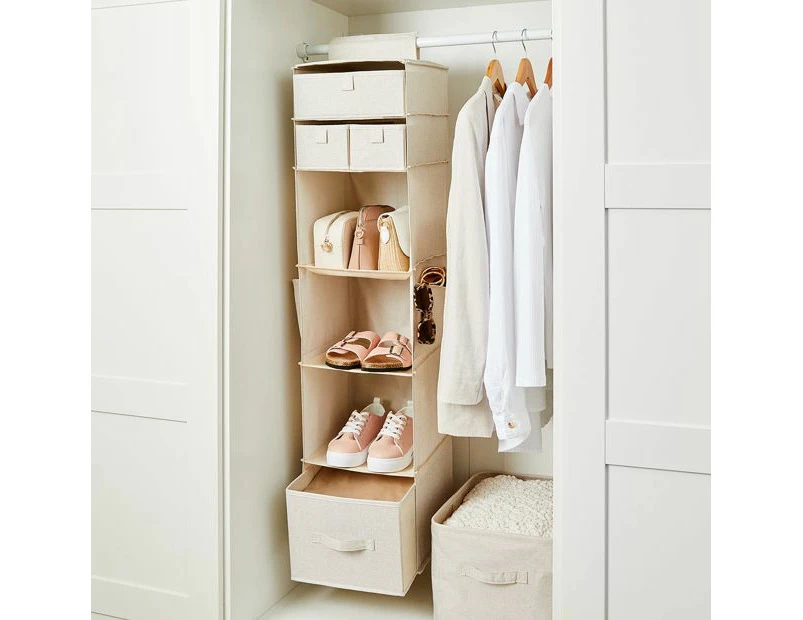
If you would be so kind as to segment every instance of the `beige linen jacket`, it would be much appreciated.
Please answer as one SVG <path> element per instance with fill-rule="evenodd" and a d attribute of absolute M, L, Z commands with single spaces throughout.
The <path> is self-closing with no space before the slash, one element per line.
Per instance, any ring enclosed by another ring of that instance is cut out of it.
<path fill-rule="evenodd" d="M 483 383 L 488 343 L 489 267 L 484 205 L 485 161 L 496 105 L 493 86 L 489 78 L 484 77 L 478 91 L 465 103 L 456 120 L 452 159 L 452 174 L 446 223 L 447 241 L 447 284 L 442 332 L 438 396 L 438 429 L 440 433 L 458 436 L 492 436 L 493 426 L 491 411 L 484 393 Z"/>

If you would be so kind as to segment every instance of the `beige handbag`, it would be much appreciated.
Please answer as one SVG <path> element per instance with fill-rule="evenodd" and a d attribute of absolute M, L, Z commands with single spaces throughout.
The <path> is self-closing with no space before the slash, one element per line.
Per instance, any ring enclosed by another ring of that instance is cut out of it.
<path fill-rule="evenodd" d="M 313 226 L 314 250 L 314 258 L 315 266 L 334 269 L 347 269 L 358 216 L 358 211 L 341 211 L 336 213 L 327 215 L 315 221 Z"/>
<path fill-rule="evenodd" d="M 408 271 L 410 266 L 410 239 L 409 206 L 406 205 L 390 213 L 383 214 L 378 218 L 379 238 L 379 248 L 378 269 L 389 271 Z"/>
<path fill-rule="evenodd" d="M 379 233 L 377 222 L 379 216 L 386 212 L 393 211 L 393 207 L 385 205 L 369 205 L 361 208 L 359 212 L 348 269 L 359 270 L 376 270 L 378 265 Z"/>

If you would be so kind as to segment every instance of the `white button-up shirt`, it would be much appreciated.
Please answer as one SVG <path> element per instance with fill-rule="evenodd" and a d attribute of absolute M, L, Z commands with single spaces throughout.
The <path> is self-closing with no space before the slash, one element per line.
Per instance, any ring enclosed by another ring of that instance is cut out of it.
<path fill-rule="evenodd" d="M 550 88 L 544 83 L 533 98 L 526 111 L 519 163 L 516 193 L 514 227 L 514 255 L 513 276 L 514 280 L 516 355 L 516 385 L 524 387 L 546 387 L 546 367 L 552 367 L 552 101 Z"/>
<path fill-rule="evenodd" d="M 447 239 L 447 283 L 442 332 L 438 392 L 438 429 L 440 433 L 461 436 L 491 436 L 493 429 L 491 411 L 483 389 L 488 337 L 489 271 L 484 199 L 485 171 L 486 156 L 496 105 L 492 81 L 485 76 L 478 91 L 465 103 L 456 120 L 452 161 L 452 175 L 446 223 Z"/>
<path fill-rule="evenodd" d="M 496 112 L 486 159 L 485 179 L 486 195 L 486 227 L 488 238 L 490 286 L 490 296 L 488 330 L 488 350 L 484 379 L 485 387 L 499 441 L 499 451 L 517 450 L 529 438 L 526 449 L 540 449 L 540 432 L 531 434 L 532 425 L 527 407 L 525 389 L 516 385 L 515 377 L 516 351 L 514 305 L 514 218 L 519 158 L 526 112 L 530 102 L 526 87 L 514 82 L 509 84 L 502 102 Z"/>

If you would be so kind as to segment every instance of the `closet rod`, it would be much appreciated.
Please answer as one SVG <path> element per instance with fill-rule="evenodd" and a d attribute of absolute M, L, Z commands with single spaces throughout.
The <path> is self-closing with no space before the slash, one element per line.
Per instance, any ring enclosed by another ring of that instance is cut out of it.
<path fill-rule="evenodd" d="M 552 29 L 525 29 L 524 31 L 520 30 L 502 31 L 456 35 L 432 36 L 416 37 L 416 44 L 418 48 L 423 48 L 483 44 L 519 42 L 523 41 L 552 40 Z M 328 44 L 317 44 L 301 43 L 296 48 L 297 56 L 302 59 L 315 55 L 327 55 L 329 48 Z"/>

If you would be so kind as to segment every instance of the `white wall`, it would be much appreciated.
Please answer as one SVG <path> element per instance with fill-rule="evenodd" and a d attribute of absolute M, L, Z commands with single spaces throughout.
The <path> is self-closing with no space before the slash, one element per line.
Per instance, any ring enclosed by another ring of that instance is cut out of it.
<path fill-rule="evenodd" d="M 447 9 L 405 12 L 353 17 L 349 18 L 349 35 L 363 34 L 405 32 L 417 32 L 420 36 L 458 34 L 496 30 L 513 30 L 547 28 L 551 27 L 551 2 L 540 1 Z M 498 454 L 496 439 L 458 439 L 454 444 L 454 461 L 455 483 L 459 484 L 477 471 L 508 471 L 514 473 L 552 473 L 552 426 L 551 421 L 544 429 L 544 450 L 540 455 Z M 420 58 L 449 66 L 449 92 L 450 138 L 453 134 L 455 120 L 463 104 L 476 91 L 494 53 L 491 45 L 430 48 L 420 50 Z M 518 63 L 525 51 L 520 43 L 497 44 L 498 57 L 502 64 L 508 81 L 514 81 Z M 539 81 L 543 79 L 547 64 L 551 54 L 551 43 L 547 41 L 526 42 L 526 48 Z"/>
<path fill-rule="evenodd" d="M 607 149 L 606 186 L 608 262 L 608 410 L 607 439 L 608 487 L 608 616 L 620 620 L 647 618 L 704 619 L 710 616 L 710 6 L 706 1 L 606 0 Z"/>
<path fill-rule="evenodd" d="M 261 615 L 293 587 L 290 577 L 284 488 L 301 470 L 299 339 L 291 282 L 296 275 L 296 261 L 292 113 L 292 66 L 299 62 L 294 47 L 301 41 L 326 41 L 347 31 L 347 18 L 308 0 L 230 0 L 228 78 L 230 82 L 226 216 L 226 336 L 227 359 L 225 425 L 227 439 L 226 468 L 227 517 L 226 524 L 228 617 L 237 620 L 250 620 Z"/>

